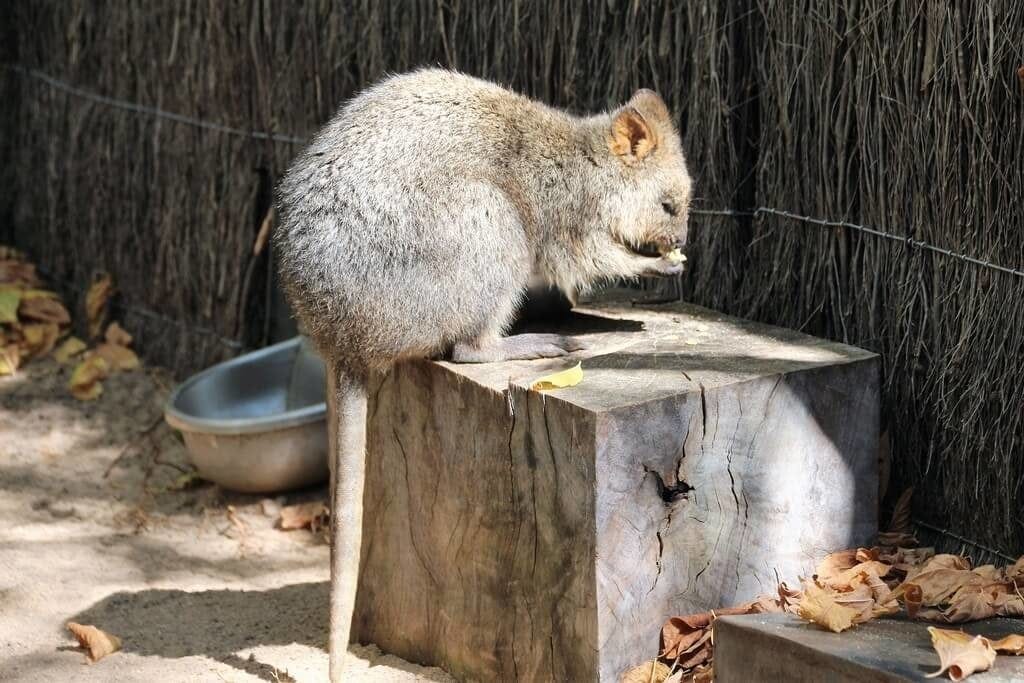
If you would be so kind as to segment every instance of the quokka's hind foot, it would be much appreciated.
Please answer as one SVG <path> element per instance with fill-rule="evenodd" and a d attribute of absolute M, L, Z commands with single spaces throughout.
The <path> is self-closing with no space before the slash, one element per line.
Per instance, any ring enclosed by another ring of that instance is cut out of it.
<path fill-rule="evenodd" d="M 463 344 L 456 344 L 452 353 L 452 361 L 460 363 L 478 363 L 497 362 L 509 360 L 529 360 L 562 356 L 586 348 L 585 344 L 577 338 L 555 334 L 537 334 L 531 333 L 499 338 L 483 345 Z"/>

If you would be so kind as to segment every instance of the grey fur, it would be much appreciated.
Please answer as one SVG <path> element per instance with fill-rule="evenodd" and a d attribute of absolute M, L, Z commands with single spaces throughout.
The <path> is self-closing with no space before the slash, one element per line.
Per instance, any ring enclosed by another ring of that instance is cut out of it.
<path fill-rule="evenodd" d="M 481 80 L 445 70 L 428 69 L 385 79 L 347 103 L 299 156 L 280 184 L 275 249 L 286 294 L 304 329 L 329 364 L 336 417 L 330 426 L 333 455 L 332 531 L 337 549 L 343 533 L 345 552 L 332 552 L 331 633 L 331 681 L 339 681 L 349 632 L 361 537 L 362 465 L 365 454 L 365 425 L 351 424 L 365 413 L 367 375 L 404 358 L 428 356 L 450 350 L 455 361 L 480 362 L 561 355 L 579 347 L 575 341 L 554 335 L 503 336 L 533 274 L 572 295 L 605 278 L 679 273 L 680 267 L 663 258 L 639 255 L 634 249 L 650 242 L 666 248 L 684 241 L 691 188 L 679 139 L 662 99 L 643 89 L 617 111 L 578 118 Z"/>
<path fill-rule="evenodd" d="M 639 164 L 626 163 L 608 147 L 614 112 L 583 118 L 574 117 L 484 81 L 448 71 L 428 69 L 386 79 L 354 98 L 327 124 L 289 170 L 279 188 L 279 223 L 274 234 L 281 276 L 294 311 L 323 355 L 358 373 L 386 367 L 399 358 L 432 355 L 460 343 L 490 343 L 507 328 L 533 272 L 571 294 L 603 279 L 664 271 L 664 261 L 633 255 L 620 244 L 684 239 L 690 184 L 678 137 L 659 97 L 643 90 L 630 103 L 651 125 L 659 138 L 657 149 Z M 667 200 L 680 209 L 675 217 L 666 214 L 661 204 Z"/>

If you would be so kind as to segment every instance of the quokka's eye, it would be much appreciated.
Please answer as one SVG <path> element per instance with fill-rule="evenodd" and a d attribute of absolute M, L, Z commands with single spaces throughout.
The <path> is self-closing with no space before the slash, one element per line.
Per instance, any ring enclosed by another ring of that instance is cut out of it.
<path fill-rule="evenodd" d="M 676 205 L 668 201 L 664 201 L 666 202 L 662 202 L 662 207 L 665 212 L 670 216 L 674 217 L 678 215 L 678 209 Z"/>

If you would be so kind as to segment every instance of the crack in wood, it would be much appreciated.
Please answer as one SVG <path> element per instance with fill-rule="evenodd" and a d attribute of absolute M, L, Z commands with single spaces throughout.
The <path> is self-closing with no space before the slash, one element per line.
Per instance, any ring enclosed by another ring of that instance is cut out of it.
<path fill-rule="evenodd" d="M 417 544 L 413 530 L 415 526 L 413 523 L 411 506 L 407 503 L 406 507 L 408 516 L 409 532 L 410 544 L 419 562 L 435 587 L 440 587 L 439 583 L 427 564 L 422 553 Z M 397 429 L 393 429 L 393 435 L 403 459 L 404 465 L 404 476 L 407 489 L 407 500 L 411 502 L 412 498 L 411 485 L 409 479 L 409 467 L 407 453 L 405 448 L 398 434 Z"/>

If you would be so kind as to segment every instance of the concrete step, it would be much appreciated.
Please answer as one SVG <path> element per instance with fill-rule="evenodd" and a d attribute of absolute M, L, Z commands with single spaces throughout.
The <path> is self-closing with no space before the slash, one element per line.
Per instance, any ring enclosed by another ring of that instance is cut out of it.
<path fill-rule="evenodd" d="M 947 675 L 937 679 L 925 679 L 926 675 L 937 670 L 939 659 L 932 647 L 927 623 L 894 618 L 873 620 L 842 633 L 828 632 L 788 614 L 759 614 L 722 617 L 715 621 L 714 632 L 715 651 L 714 666 L 717 683 L 755 683 L 759 681 L 786 681 L 790 683 L 810 683 L 897 682 L 935 680 L 948 680 Z M 1024 681 L 1024 657 L 999 655 L 990 671 L 970 675 L 970 683 L 1004 683 Z M 965 632 L 997 639 L 1012 633 L 1024 633 L 1024 620 L 993 619 L 961 625 Z"/>

